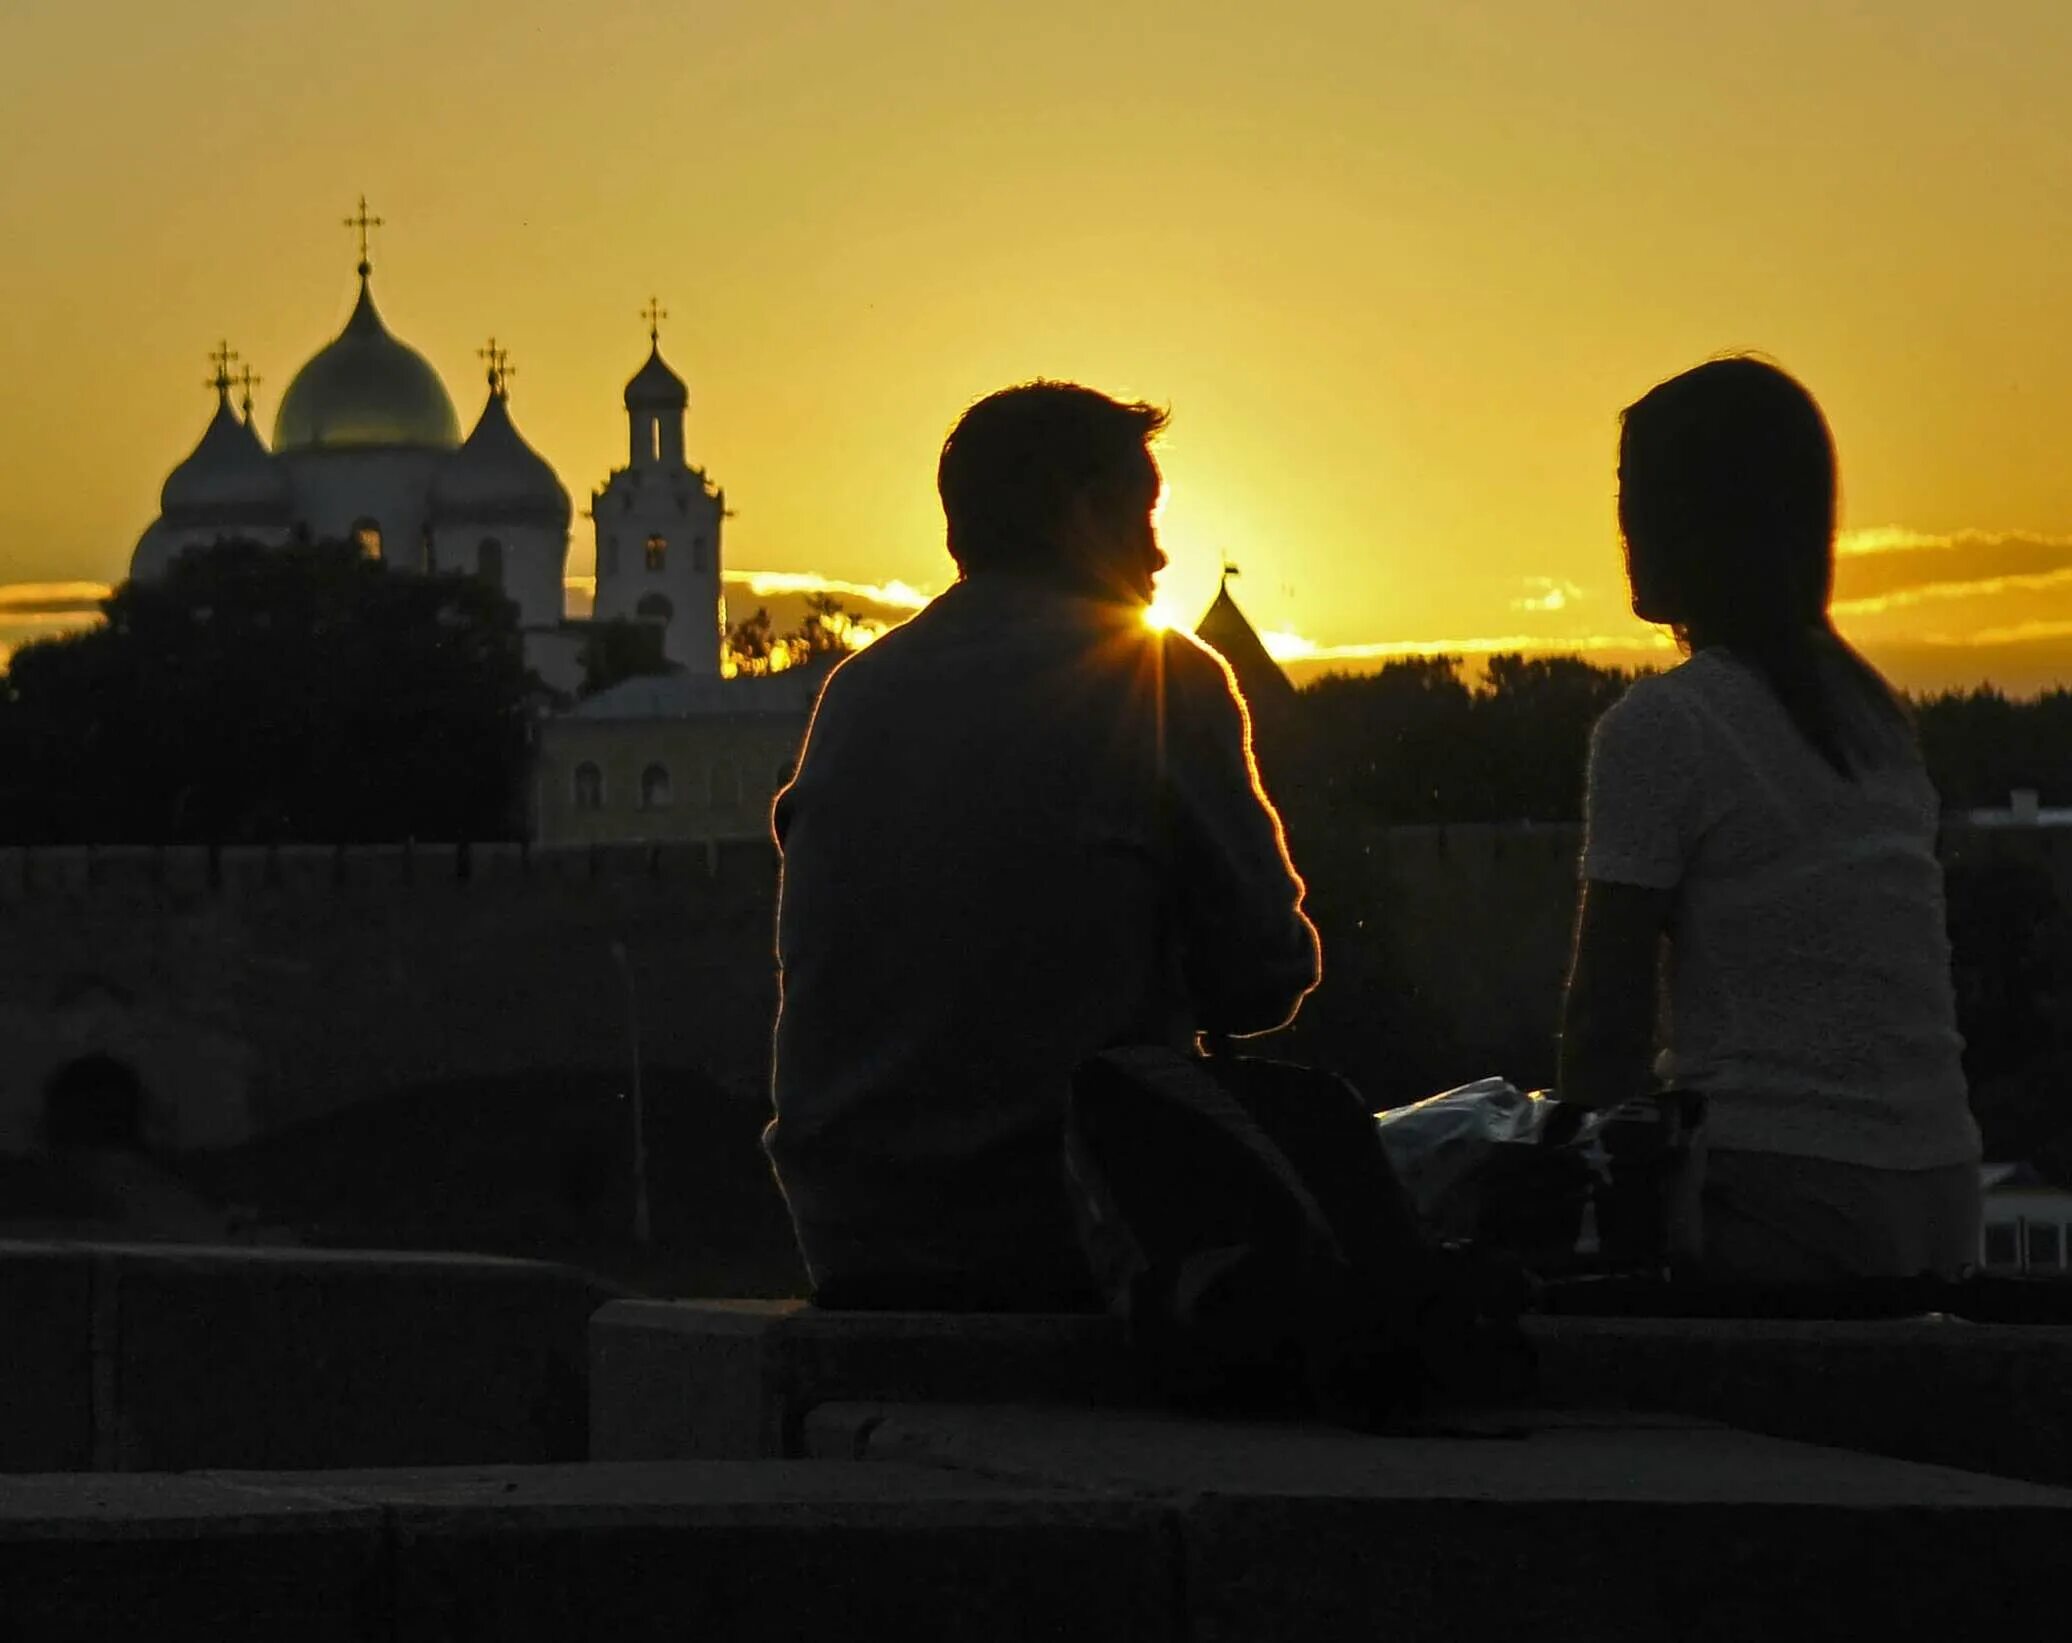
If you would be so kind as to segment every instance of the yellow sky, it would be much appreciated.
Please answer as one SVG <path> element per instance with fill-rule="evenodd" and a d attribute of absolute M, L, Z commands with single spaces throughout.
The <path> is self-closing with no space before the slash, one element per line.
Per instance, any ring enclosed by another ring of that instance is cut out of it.
<path fill-rule="evenodd" d="M 664 348 L 692 385 L 691 452 L 729 491 L 731 564 L 929 590 L 948 578 L 931 478 L 939 438 L 964 402 L 1001 383 L 1045 373 L 1170 403 L 1167 599 L 1200 606 L 1226 553 L 1257 625 L 1326 649 L 1498 638 L 1646 642 L 1620 591 L 1609 482 L 1617 410 L 1655 380 L 1724 347 L 1766 349 L 1815 387 L 1842 444 L 1849 525 L 1905 533 L 1841 619 L 1897 671 L 1928 678 L 1917 652 L 2034 683 L 2072 656 L 2072 427 L 2072 6 L 1763 0 L 1703 9 L 1648 0 L 1230 4 L 1209 0 L 929 0 L 548 4 L 538 0 L 201 0 L 192 6 L 14 0 L 0 12 L 0 214 L 9 249 L 0 284 L 0 585 L 118 578 L 164 477 L 206 423 L 205 352 L 222 334 L 264 373 L 259 417 L 349 311 L 353 246 L 338 222 L 363 190 L 379 213 L 376 288 L 391 327 L 434 360 L 469 425 L 481 404 L 475 348 L 493 331 L 517 360 L 513 413 L 581 501 L 622 452 L 619 390 L 645 350 L 637 309 L 653 289 L 671 310 Z M 0 645 L 41 618 L 0 589 Z M 588 529 L 578 520 L 570 570 L 588 569 Z"/>

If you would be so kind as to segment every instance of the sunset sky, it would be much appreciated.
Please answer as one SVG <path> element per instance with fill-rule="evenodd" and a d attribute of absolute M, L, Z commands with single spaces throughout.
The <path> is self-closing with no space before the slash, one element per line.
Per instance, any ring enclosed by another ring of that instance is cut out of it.
<path fill-rule="evenodd" d="M 1760 348 L 1806 379 L 1827 406 L 1842 451 L 1847 524 L 1838 621 L 1904 684 L 2072 682 L 2072 15 L 2064 0 L 1752 0 L 1711 8 L 1638 0 L 1288 0 L 1272 7 L 1201 0 L 819 0 L 569 4 L 566 0 L 10 1 L 0 12 L 0 207 L 8 254 L 0 282 L 0 649 L 68 621 L 126 566 L 167 470 L 190 450 L 210 414 L 206 353 L 221 335 L 263 374 L 258 419 L 350 311 L 355 247 L 340 222 L 363 191 L 378 214 L 375 288 L 390 327 L 438 365 L 468 427 L 483 399 L 475 350 L 491 332 L 513 352 L 513 416 L 582 503 L 624 453 L 619 392 L 647 346 L 638 311 L 652 290 L 670 311 L 662 345 L 691 385 L 690 453 L 728 490 L 730 566 L 928 593 L 949 580 L 931 477 L 940 437 L 965 403 L 1002 383 L 1047 374 L 1169 404 L 1166 601 L 1198 611 L 1226 555 L 1244 569 L 1238 596 L 1284 655 L 1361 659 L 1404 648 L 1577 647 L 1624 660 L 1650 637 L 1625 611 L 1611 504 L 1616 413 L 1654 381 L 1721 349 Z M 588 522 L 577 519 L 569 569 L 589 570 Z"/>

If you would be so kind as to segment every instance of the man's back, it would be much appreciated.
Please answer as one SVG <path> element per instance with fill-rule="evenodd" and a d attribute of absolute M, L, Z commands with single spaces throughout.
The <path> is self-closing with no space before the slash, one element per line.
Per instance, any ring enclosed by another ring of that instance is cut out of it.
<path fill-rule="evenodd" d="M 1271 810 L 1254 788 L 1240 711 L 1221 662 L 1188 639 L 1150 633 L 1135 606 L 1079 596 L 1021 577 L 967 580 L 831 676 L 776 824 L 786 861 L 778 940 L 784 992 L 776 1039 L 775 1118 L 766 1139 L 815 1280 L 826 1292 L 944 1297 L 944 1304 L 1010 1304 L 1069 1289 L 1081 1274 L 1060 1189 L 1061 1128 L 1068 1073 L 1084 1057 L 1118 1042 L 1186 1043 L 1197 1025 L 1244 1033 L 1279 1024 L 1316 979 L 1316 948 Z"/>

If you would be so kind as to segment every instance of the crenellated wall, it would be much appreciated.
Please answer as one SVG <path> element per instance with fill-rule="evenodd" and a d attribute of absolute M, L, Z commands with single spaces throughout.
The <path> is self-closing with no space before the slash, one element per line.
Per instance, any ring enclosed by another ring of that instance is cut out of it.
<path fill-rule="evenodd" d="M 149 1098 L 150 1139 L 166 1146 L 209 1146 L 410 1085 L 554 1068 L 616 1068 L 629 1062 L 628 976 L 638 1005 L 644 1063 L 702 1071 L 748 1100 L 764 1089 L 776 994 L 772 945 L 776 861 L 766 844 L 536 848 L 508 845 L 325 848 L 0 850 L 0 1151 L 31 1146 L 52 1074 L 97 1053 L 134 1069 Z M 1578 831 L 1572 827 L 1311 828 L 1296 822 L 1293 839 L 1325 937 L 1327 981 L 1283 1052 L 1341 1063 L 1379 1102 L 1493 1072 L 1536 1083 L 1548 1078 L 1574 899 Z M 1945 861 L 1968 874 L 2005 868 L 2030 896 L 2072 898 L 2072 830 L 1962 829 L 1944 838 Z"/>

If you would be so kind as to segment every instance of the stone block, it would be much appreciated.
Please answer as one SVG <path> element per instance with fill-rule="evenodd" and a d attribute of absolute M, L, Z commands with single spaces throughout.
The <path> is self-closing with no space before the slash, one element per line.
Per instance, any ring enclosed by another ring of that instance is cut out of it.
<path fill-rule="evenodd" d="M 388 1521 L 396 1581 L 394 1639 L 726 1638 L 732 1643 L 838 1637 L 899 1639 L 1065 1637 L 1089 1641 L 1172 1637 L 1172 1554 L 1157 1512 L 1124 1498 L 958 1477 L 936 1469 L 772 1462 L 331 1473 L 297 1477 L 295 1485 L 339 1501 L 379 1506 Z M 223 1479 L 268 1488 L 278 1479 Z"/>
<path fill-rule="evenodd" d="M 586 1453 L 585 1336 L 588 1315 L 612 1293 L 582 1273 L 548 1264 L 470 1256 L 173 1246 L 102 1247 L 99 1258 L 115 1333 L 115 1385 L 120 1389 L 108 1465 L 123 1471 L 179 1470 L 207 1466 L 287 1467 L 574 1460 Z"/>
<path fill-rule="evenodd" d="M 53 1472 L 86 1468 L 92 1464 L 94 1433 L 93 1266 L 87 1255 L 61 1245 L 9 1241 L 0 1245 L 0 1366 L 0 1473 Z"/>
<path fill-rule="evenodd" d="M 1041 1401 L 1135 1402 L 1138 1392 L 1119 1326 L 1107 1317 L 822 1311 L 799 1302 L 713 1301 L 623 1301 L 605 1307 L 592 1322 L 590 1386 L 593 1457 L 602 1460 L 744 1458 L 798 1453 L 800 1419 L 822 1402 L 885 1399 L 986 1402 Z"/>
<path fill-rule="evenodd" d="M 1530 1320 L 1546 1394 L 1555 1401 L 1686 1411 L 1768 1434 L 2055 1484 L 2072 1485 L 2072 1327 L 1978 1324 L 1937 1316 L 1875 1321 L 1557 1317 Z"/>
<path fill-rule="evenodd" d="M 1337 1431 L 1071 1410 L 887 1407 L 822 1409 L 810 1422 L 814 1444 L 900 1465 L 928 1464 L 1000 1480 L 1127 1493 L 1166 1502 L 1178 1515 L 1191 1637 L 1203 1643 L 1488 1637 L 1614 1643 L 1664 1638 L 1742 1639 L 1770 1633 L 1788 1615 L 1790 1634 L 1934 1638 L 1988 1635 L 2060 1606 L 2059 1548 L 2072 1525 L 2072 1492 L 1797 1444 L 1695 1423 L 1526 1415 L 1462 1420 L 1456 1432 L 1371 1438 Z"/>
<path fill-rule="evenodd" d="M 189 1477 L 80 1476 L 0 1477 L 0 1634 L 13 1643 L 128 1637 L 253 1637 L 347 1643 L 387 1636 L 391 1612 L 383 1512 L 378 1506 L 311 1495 L 285 1486 L 260 1492 Z"/>

